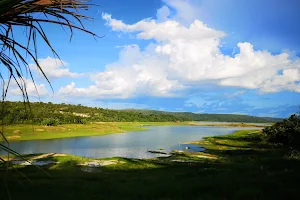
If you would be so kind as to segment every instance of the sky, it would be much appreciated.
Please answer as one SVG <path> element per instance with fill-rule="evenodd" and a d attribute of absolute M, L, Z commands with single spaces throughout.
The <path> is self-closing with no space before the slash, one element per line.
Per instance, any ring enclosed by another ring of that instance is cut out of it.
<path fill-rule="evenodd" d="M 53 91 L 31 60 L 28 61 L 34 74 L 37 86 L 37 92 L 29 77 L 24 77 L 27 81 L 27 88 L 31 101 L 78 104 L 113 109 L 123 109 L 128 108 L 203 113 L 227 113 L 274 117 L 286 117 L 300 110 L 300 11 L 300 0 L 254 0 L 250 1 L 232 0 L 125 0 L 93 0 L 99 6 L 83 12 L 94 20 L 84 21 L 84 27 L 101 37 L 97 38 L 76 30 L 70 42 L 70 34 L 59 26 L 44 25 L 44 29 L 62 61 L 54 57 L 49 48 L 38 38 L 39 61 L 51 83 Z M 22 100 L 16 84 L 12 83 L 9 91 L 8 100 Z M 19 31 L 14 35 L 18 40 L 25 41 L 23 32 Z M 5 73 L 1 67 L 1 73 Z"/>

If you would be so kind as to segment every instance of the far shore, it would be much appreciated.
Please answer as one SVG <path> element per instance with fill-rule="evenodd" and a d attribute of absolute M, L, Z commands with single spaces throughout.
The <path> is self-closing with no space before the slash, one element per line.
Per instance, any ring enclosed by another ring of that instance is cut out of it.
<path fill-rule="evenodd" d="M 260 124 L 242 123 L 229 123 L 207 122 L 209 123 L 202 122 L 201 124 L 196 122 L 95 122 L 88 124 L 66 124 L 55 126 L 28 125 L 9 125 L 4 127 L 4 131 L 6 138 L 10 141 L 40 140 L 52 139 L 69 138 L 75 137 L 98 136 L 113 134 L 123 133 L 133 131 L 143 131 L 148 130 L 147 126 L 209 126 L 232 127 L 246 127 L 263 128 L 266 124 L 258 125 Z"/>

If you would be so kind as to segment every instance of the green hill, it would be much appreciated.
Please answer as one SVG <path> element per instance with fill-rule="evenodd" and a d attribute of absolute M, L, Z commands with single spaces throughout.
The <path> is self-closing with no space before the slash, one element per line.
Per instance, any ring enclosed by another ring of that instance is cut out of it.
<path fill-rule="evenodd" d="M 150 115 L 151 114 L 167 114 L 172 115 L 178 117 L 187 118 L 193 121 L 201 121 L 222 122 L 239 122 L 258 123 L 262 123 L 277 122 L 282 120 L 281 118 L 261 117 L 244 115 L 234 114 L 202 114 L 187 112 L 168 112 L 152 110 L 142 110 L 128 109 L 125 111 L 132 112 L 140 112 L 144 114 Z"/>
<path fill-rule="evenodd" d="M 4 124 L 40 124 L 45 125 L 68 124 L 83 124 L 89 122 L 163 122 L 188 121 L 190 119 L 165 113 L 151 114 L 144 114 L 138 111 L 136 112 L 132 112 L 99 108 L 94 107 L 89 107 L 80 105 L 62 104 L 45 103 L 37 102 L 33 103 L 15 102 L 10 102 L 6 101 L 3 106 L 0 106 L 0 120 L 4 119 L 3 120 Z"/>
<path fill-rule="evenodd" d="M 4 124 L 40 124 L 45 125 L 68 124 L 76 124 L 80 123 L 83 124 L 89 122 L 157 122 L 192 121 L 206 121 L 229 122 L 242 122 L 263 123 L 279 121 L 281 119 L 275 118 L 265 118 L 245 115 L 225 114 L 199 114 L 188 112 L 167 112 L 151 110 L 137 110 L 133 109 L 121 110 L 115 110 L 84 106 L 80 105 L 62 104 L 45 103 L 37 102 L 33 103 L 15 102 L 6 101 L 0 108 L 0 120 L 3 120 Z"/>

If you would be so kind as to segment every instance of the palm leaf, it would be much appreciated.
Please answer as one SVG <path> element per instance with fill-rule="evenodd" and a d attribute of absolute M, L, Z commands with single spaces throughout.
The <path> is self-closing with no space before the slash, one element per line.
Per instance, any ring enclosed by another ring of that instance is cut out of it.
<path fill-rule="evenodd" d="M 95 5 L 90 4 L 88 0 L 0 0 L 0 67 L 2 68 L 6 68 L 8 73 L 8 77 L 6 79 L 1 68 L 0 74 L 0 79 L 2 87 L 2 105 L 4 105 L 11 80 L 14 80 L 22 93 L 24 103 L 29 102 L 29 98 L 26 88 L 26 80 L 24 77 L 25 71 L 27 75 L 28 73 L 35 86 L 35 78 L 32 73 L 27 60 L 31 58 L 52 89 L 51 84 L 38 60 L 37 38 L 39 35 L 42 40 L 50 49 L 55 57 L 60 59 L 59 56 L 49 41 L 47 35 L 43 29 L 43 24 L 56 24 L 69 29 L 70 33 L 70 39 L 72 39 L 73 29 L 76 29 L 87 33 L 93 36 L 97 37 L 95 34 L 85 29 L 82 22 L 83 19 L 90 19 L 88 16 L 82 15 L 78 12 L 88 9 Z M 4 115 L 2 115 L 2 130 L 0 133 L 6 145 L 0 143 L 0 149 L 20 157 L 20 155 L 9 147 L 9 143 L 5 137 L 3 127 L 3 119 Z M 24 27 L 27 39 L 25 44 L 20 43 L 14 36 L 14 30 L 19 27 Z M 2 113 L 4 110 L 4 106 L 2 106 Z M 75 20 L 75 24 L 70 20 Z M 4 160 L 0 159 L 0 164 Z"/>

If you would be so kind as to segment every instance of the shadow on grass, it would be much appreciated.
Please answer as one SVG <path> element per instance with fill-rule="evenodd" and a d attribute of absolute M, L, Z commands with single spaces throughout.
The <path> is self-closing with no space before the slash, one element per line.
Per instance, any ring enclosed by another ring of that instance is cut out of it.
<path fill-rule="evenodd" d="M 44 167 L 51 175 L 50 179 L 30 166 L 22 169 L 22 173 L 26 174 L 33 182 L 25 186 L 25 191 L 16 180 L 26 183 L 25 178 L 15 173 L 9 174 L 16 179 L 8 179 L 8 185 L 13 199 L 73 199 L 187 199 L 300 199 L 299 189 L 300 172 L 299 174 L 300 164 L 299 160 L 289 158 L 289 150 L 267 147 L 261 148 L 263 144 L 259 141 L 246 138 L 246 140 L 233 137 L 213 137 L 219 141 L 210 140 L 210 148 L 205 149 L 207 153 L 216 155 L 219 159 L 214 160 L 199 158 L 198 162 L 182 163 L 171 160 L 190 160 L 189 154 L 176 154 L 169 158 L 164 158 L 144 160 L 125 158 L 113 158 L 125 162 L 121 164 L 102 167 L 101 171 L 90 173 L 82 171 L 76 160 L 66 160 L 57 165 Z M 2 184 L 0 190 L 1 196 L 7 193 Z M 245 142 L 242 147 L 240 142 Z"/>

